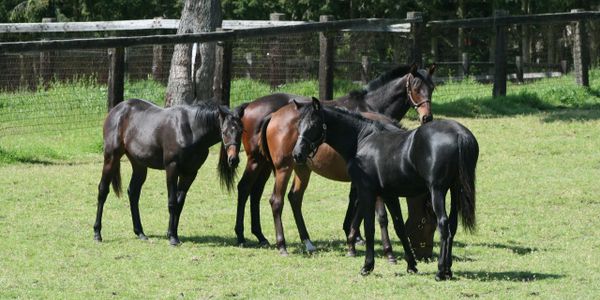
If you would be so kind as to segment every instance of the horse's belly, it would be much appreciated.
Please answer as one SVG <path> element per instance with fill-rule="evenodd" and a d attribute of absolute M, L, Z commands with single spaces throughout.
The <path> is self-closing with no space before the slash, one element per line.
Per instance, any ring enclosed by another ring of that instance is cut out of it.
<path fill-rule="evenodd" d="M 340 181 L 349 182 L 351 179 L 347 171 L 346 161 L 336 152 L 332 148 L 326 144 L 322 144 L 314 157 L 310 160 L 307 163 L 311 170 L 319 175 L 332 180 Z"/>

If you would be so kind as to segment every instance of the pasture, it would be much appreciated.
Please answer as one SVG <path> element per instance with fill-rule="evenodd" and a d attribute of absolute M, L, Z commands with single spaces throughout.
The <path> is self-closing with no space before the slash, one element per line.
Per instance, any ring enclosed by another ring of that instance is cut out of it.
<path fill-rule="evenodd" d="M 102 244 L 94 243 L 92 227 L 95 215 L 97 188 L 102 163 L 100 122 L 83 129 L 0 136 L 0 298 L 365 298 L 432 297 L 469 298 L 597 298 L 600 293 L 600 251 L 600 154 L 600 72 L 595 70 L 591 72 L 592 87 L 588 90 L 576 88 L 571 77 L 547 80 L 525 85 L 509 85 L 509 96 L 490 99 L 490 87 L 472 82 L 452 83 L 441 86 L 434 92 L 433 107 L 434 118 L 452 118 L 469 127 L 478 139 L 480 152 L 477 174 L 477 234 L 467 235 L 460 226 L 455 240 L 454 281 L 435 282 L 436 263 L 418 263 L 419 274 L 408 275 L 403 259 L 396 265 L 388 264 L 381 255 L 381 246 L 377 238 L 375 271 L 368 277 L 358 275 L 363 262 L 364 247 L 359 247 L 358 258 L 346 257 L 342 223 L 346 207 L 349 184 L 328 181 L 314 174 L 305 196 L 303 211 L 309 232 L 319 251 L 311 255 L 304 253 L 288 202 L 284 206 L 283 219 L 290 255 L 282 258 L 274 248 L 259 248 L 246 223 L 246 236 L 250 242 L 245 248 L 236 247 L 234 231 L 236 192 L 229 194 L 219 186 L 216 170 L 218 151 L 214 148 L 189 193 L 180 221 L 179 234 L 183 244 L 172 248 L 165 237 L 168 219 L 164 171 L 150 171 L 140 201 L 141 218 L 150 241 L 138 241 L 133 234 L 128 200 L 116 198 L 112 190 L 105 207 Z M 78 83 L 20 96 L 36 98 L 69 97 L 81 99 L 83 111 L 86 101 L 104 101 L 105 87 Z M 243 81 L 233 82 L 232 95 L 235 103 L 268 93 L 268 88 Z M 163 88 L 150 82 L 128 83 L 126 96 L 148 98 L 159 102 Z M 265 236 L 274 243 L 274 228 L 268 199 L 273 183 L 269 180 L 261 204 L 261 219 Z M 311 95 L 316 94 L 313 82 L 284 87 L 285 91 Z M 0 95 L 0 110 L 11 110 L 10 94 Z M 130 177 L 130 165 L 125 161 L 121 166 L 125 187 Z M 397 237 L 393 236 L 394 253 L 402 257 L 402 248 Z M 410 128 L 417 126 L 413 114 L 403 123 Z M 336 91 L 338 95 L 350 87 L 345 85 Z"/>

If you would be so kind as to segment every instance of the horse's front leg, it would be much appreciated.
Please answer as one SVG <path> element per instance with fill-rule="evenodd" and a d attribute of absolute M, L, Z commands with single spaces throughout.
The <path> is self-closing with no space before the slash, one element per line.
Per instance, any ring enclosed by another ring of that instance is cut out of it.
<path fill-rule="evenodd" d="M 302 212 L 302 206 L 303 196 L 309 182 L 311 171 L 308 167 L 296 165 L 295 170 L 296 176 L 295 176 L 288 196 L 299 234 L 300 238 L 305 245 L 307 253 L 315 252 L 317 249 L 312 242 L 306 227 Z"/>
<path fill-rule="evenodd" d="M 360 271 L 361 275 L 367 275 L 373 271 L 375 262 L 374 259 L 374 239 L 375 227 L 374 223 L 375 215 L 375 205 L 376 195 L 365 186 L 357 185 L 359 204 L 359 208 L 364 218 L 364 230 L 366 247 L 365 262 Z"/>
<path fill-rule="evenodd" d="M 376 213 L 379 225 L 380 225 L 381 237 L 383 248 L 384 255 L 387 257 L 389 263 L 395 264 L 397 262 L 395 257 L 393 253 L 392 247 L 388 231 L 388 222 L 387 213 L 385 207 L 384 199 L 381 197 L 376 197 Z"/>
<path fill-rule="evenodd" d="M 283 200 L 285 191 L 286 191 L 288 182 L 292 172 L 292 169 L 288 166 L 277 168 L 276 171 L 275 185 L 273 193 L 271 197 L 270 202 L 272 209 L 274 221 L 276 236 L 276 245 L 279 250 L 281 255 L 285 256 L 289 255 L 288 254 L 286 247 L 282 222 L 281 218 L 282 210 L 284 205 Z"/>

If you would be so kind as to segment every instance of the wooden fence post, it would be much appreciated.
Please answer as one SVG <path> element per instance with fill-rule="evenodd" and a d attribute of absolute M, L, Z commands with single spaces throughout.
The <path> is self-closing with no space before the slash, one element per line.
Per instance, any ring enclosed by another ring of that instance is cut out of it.
<path fill-rule="evenodd" d="M 506 26 L 502 25 L 494 24 L 495 36 L 494 74 L 493 97 L 502 96 L 506 96 L 506 49 L 507 45 L 506 32 Z M 494 10 L 494 17 L 499 17 L 508 16 L 508 11 L 504 10 Z"/>
<path fill-rule="evenodd" d="M 108 76 L 108 100 L 107 102 L 108 110 L 112 109 L 114 106 L 123 101 L 124 97 L 124 79 L 125 69 L 124 48 L 121 47 L 117 48 L 113 48 L 109 49 L 109 64 L 110 64 Z"/>
<path fill-rule="evenodd" d="M 52 78 L 53 71 L 52 69 L 53 51 L 44 51 L 40 52 L 39 69 L 39 74 L 41 82 L 44 88 L 48 88 L 49 85 Z M 56 22 L 56 18 L 43 18 L 41 23 L 49 23 Z"/>
<path fill-rule="evenodd" d="M 521 56 L 517 56 L 515 57 L 516 73 L 517 80 L 519 83 L 523 83 L 524 79 L 523 74 L 524 73 L 523 68 L 523 60 Z"/>
<path fill-rule="evenodd" d="M 422 12 L 411 11 L 413 12 L 407 12 L 406 18 L 411 20 L 410 39 L 411 37 L 411 49 L 410 54 L 408 58 L 408 64 L 415 63 L 421 66 L 423 62 L 422 58 L 421 39 L 422 41 L 423 23 Z"/>
<path fill-rule="evenodd" d="M 588 73 L 589 65 L 589 60 L 587 40 L 586 23 L 585 25 L 586 19 L 581 19 L 573 23 L 574 30 L 573 39 L 573 50 L 572 48 L 574 66 L 575 78 L 577 84 L 583 86 L 589 87 L 589 77 Z M 572 9 L 571 12 L 574 13 L 579 12 L 583 12 L 583 9 Z"/>
<path fill-rule="evenodd" d="M 563 74 L 564 75 L 568 73 L 569 69 L 568 61 L 566 60 L 561 60 L 560 64 L 561 68 L 561 71 Z"/>
<path fill-rule="evenodd" d="M 470 70 L 470 60 L 468 54 L 469 53 L 463 52 L 461 56 L 462 58 L 462 72 L 463 78 L 464 78 L 468 77 L 470 73 L 469 68 Z"/>
<path fill-rule="evenodd" d="M 370 60 L 368 56 L 362 56 L 361 59 L 361 81 L 363 84 L 367 84 L 369 81 L 370 68 L 371 66 Z"/>
<path fill-rule="evenodd" d="M 333 99 L 333 81 L 334 59 L 334 50 L 335 52 L 334 38 L 331 33 L 326 32 L 322 32 L 319 34 L 320 46 L 319 73 L 319 98 L 322 100 L 328 100 Z M 331 15 L 321 15 L 319 21 L 324 22 L 333 21 L 334 17 Z"/>
<path fill-rule="evenodd" d="M 153 49 L 152 70 L 152 79 L 158 82 L 163 82 L 165 78 L 163 65 L 164 63 L 164 48 L 162 44 L 153 45 Z M 154 20 L 159 22 L 164 18 L 160 17 L 156 17 Z"/>
<path fill-rule="evenodd" d="M 254 61 L 253 60 L 253 56 L 254 58 L 253 52 L 246 52 L 244 55 L 245 64 L 245 68 L 246 78 L 248 79 L 252 79 L 253 65 Z"/>
<path fill-rule="evenodd" d="M 232 42 L 228 41 L 217 41 L 216 55 L 214 80 L 213 87 L 213 91 L 216 101 L 222 105 L 230 106 L 231 75 L 232 59 Z M 217 28 L 217 31 L 223 31 L 223 28 Z"/>
<path fill-rule="evenodd" d="M 271 39 L 268 53 L 270 65 L 269 70 L 269 79 L 272 90 L 284 82 L 284 74 L 283 70 L 285 65 L 283 59 L 281 51 L 281 45 L 280 40 L 276 37 Z M 281 21 L 285 20 L 285 14 L 281 13 L 270 13 L 270 21 Z"/>

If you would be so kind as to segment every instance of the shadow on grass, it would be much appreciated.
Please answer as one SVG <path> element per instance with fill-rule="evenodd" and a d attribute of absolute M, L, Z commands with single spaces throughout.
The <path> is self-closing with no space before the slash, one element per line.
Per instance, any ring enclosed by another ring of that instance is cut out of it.
<path fill-rule="evenodd" d="M 40 159 L 30 156 L 24 155 L 20 155 L 6 150 L 0 147 L 0 164 L 5 163 L 25 163 L 32 164 L 53 165 L 54 162 L 46 160 Z"/>
<path fill-rule="evenodd" d="M 566 275 L 552 274 L 538 273 L 526 271 L 518 271 L 496 272 L 487 272 L 481 271 L 477 272 L 467 271 L 453 271 L 456 276 L 462 277 L 473 280 L 487 282 L 497 281 L 520 282 L 527 282 L 543 280 L 550 279 L 557 279 L 564 278 Z"/>
<path fill-rule="evenodd" d="M 539 96 L 533 93 L 519 93 L 496 98 L 492 97 L 477 98 L 473 97 L 464 97 L 450 102 L 442 103 L 432 102 L 432 109 L 434 114 L 440 114 L 449 117 L 478 118 L 491 118 L 521 115 L 532 115 L 542 113 L 546 115 L 543 119 L 544 122 L 565 121 L 583 121 L 600 119 L 600 104 L 596 103 L 558 104 L 554 104 L 539 98 Z M 590 95 L 596 93 L 600 94 L 600 91 L 593 91 L 589 90 Z"/>
<path fill-rule="evenodd" d="M 478 243 L 468 244 L 458 241 L 454 241 L 454 247 L 464 247 L 468 246 L 483 247 L 499 249 L 506 249 L 511 251 L 515 254 L 523 256 L 523 255 L 527 255 L 540 250 L 541 249 L 512 244 L 490 243 Z"/>

